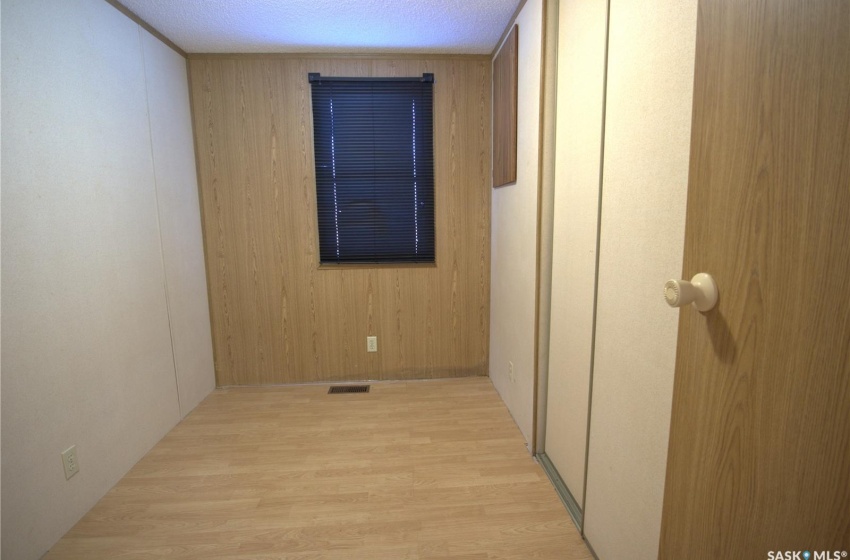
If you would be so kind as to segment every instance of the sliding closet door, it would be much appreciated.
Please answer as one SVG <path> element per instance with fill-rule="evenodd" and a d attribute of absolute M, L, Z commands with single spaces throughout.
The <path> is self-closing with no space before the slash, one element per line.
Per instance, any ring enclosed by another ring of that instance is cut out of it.
<path fill-rule="evenodd" d="M 603 177 L 596 326 L 584 533 L 600 560 L 653 560 L 657 558 L 666 465 L 679 313 L 663 302 L 663 281 L 681 274 L 690 148 L 697 0 L 612 0 L 610 8 Z"/>
<path fill-rule="evenodd" d="M 573 515 L 580 518 L 583 505 L 593 322 L 599 199 L 607 9 L 605 0 L 560 0 L 558 15 L 558 77 L 552 283 L 549 370 L 544 464 L 556 471 L 565 484 Z"/>

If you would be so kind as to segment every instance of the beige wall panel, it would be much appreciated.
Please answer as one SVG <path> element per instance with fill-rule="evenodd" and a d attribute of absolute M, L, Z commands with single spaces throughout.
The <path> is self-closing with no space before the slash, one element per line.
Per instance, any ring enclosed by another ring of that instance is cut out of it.
<path fill-rule="evenodd" d="M 556 145 L 551 319 L 546 437 L 545 451 L 581 508 L 583 498 L 588 417 L 594 284 L 595 280 L 603 105 L 605 38 L 607 8 L 605 0 L 561 0 L 559 9 L 558 94 Z"/>
<path fill-rule="evenodd" d="M 648 560 L 657 558 L 664 487 L 679 313 L 665 305 L 661 292 L 665 280 L 681 275 L 689 162 L 697 2 L 630 2 L 618 0 L 611 2 L 602 213 L 596 341 L 584 533 L 601 560 L 629 559 Z"/>
<path fill-rule="evenodd" d="M 205 313 L 203 268 L 190 268 L 198 264 L 200 235 L 194 179 L 194 167 L 184 60 L 159 44 L 124 15 L 102 0 L 2 2 L 2 306 L 2 441 L 3 559 L 37 560 L 165 434 L 180 420 L 176 376 L 187 373 L 181 388 L 185 415 L 212 385 L 211 351 Z M 80 471 L 66 481 L 59 453 L 76 444 Z M 170 340 L 168 300 L 176 302 L 172 325 L 192 323 L 191 330 Z M 172 344 L 182 352 L 176 374 Z M 198 299 L 182 299 L 184 293 L 201 293 Z M 193 332 L 208 343 L 195 345 Z M 179 262 L 194 250 L 191 262 Z M 157 205 L 157 185 L 163 195 Z"/>
<path fill-rule="evenodd" d="M 287 57 L 210 57 L 191 58 L 190 69 L 198 151 L 218 385 L 264 384 L 356 379 L 385 379 L 487 374 L 489 305 L 490 121 L 490 63 L 481 57 L 428 59 Z M 309 71 L 338 76 L 396 76 L 435 73 L 435 183 L 437 266 L 319 268 Z M 365 340 L 370 335 L 378 336 L 378 354 L 366 353 Z"/>
<path fill-rule="evenodd" d="M 542 0 L 528 0 L 516 19 L 519 29 L 517 181 L 493 190 L 492 215 L 491 327 L 490 354 L 490 377 L 528 442 L 532 436 L 534 385 L 536 269 L 538 182 L 539 165 L 540 81 L 542 38 Z M 513 362 L 513 379 L 509 374 L 508 362 Z"/>
<path fill-rule="evenodd" d="M 185 58 L 143 29 L 142 38 L 154 167 L 168 307 L 181 416 L 185 416 L 214 389 L 215 383 L 199 201 Z"/>

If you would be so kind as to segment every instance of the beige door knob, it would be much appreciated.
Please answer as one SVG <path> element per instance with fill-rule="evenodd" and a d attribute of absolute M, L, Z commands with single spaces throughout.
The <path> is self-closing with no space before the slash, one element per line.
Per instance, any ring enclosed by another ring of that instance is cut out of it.
<path fill-rule="evenodd" d="M 672 279 L 666 282 L 664 288 L 664 296 L 667 303 L 672 307 L 681 307 L 691 303 L 701 312 L 709 311 L 716 305 L 718 298 L 718 291 L 716 283 L 708 273 L 698 273 L 689 281 Z"/>

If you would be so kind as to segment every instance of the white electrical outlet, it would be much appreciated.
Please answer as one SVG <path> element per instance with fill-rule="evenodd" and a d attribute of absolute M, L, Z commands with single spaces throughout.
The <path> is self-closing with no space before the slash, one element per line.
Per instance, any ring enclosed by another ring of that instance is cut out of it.
<path fill-rule="evenodd" d="M 376 352 L 378 351 L 377 344 L 377 336 L 367 336 L 367 352 Z"/>
<path fill-rule="evenodd" d="M 61 453 L 65 474 L 67 480 L 79 472 L 79 465 L 76 452 L 76 446 L 72 446 Z"/>
<path fill-rule="evenodd" d="M 513 363 L 514 362 L 510 361 L 508 363 L 508 367 L 509 379 L 513 382 L 515 382 L 514 367 Z"/>

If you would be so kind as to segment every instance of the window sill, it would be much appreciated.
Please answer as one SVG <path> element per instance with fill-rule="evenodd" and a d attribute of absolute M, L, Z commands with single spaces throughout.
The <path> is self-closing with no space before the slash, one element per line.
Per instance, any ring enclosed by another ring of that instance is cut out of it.
<path fill-rule="evenodd" d="M 336 264 L 324 263 L 318 264 L 318 270 L 341 270 L 364 269 L 383 269 L 406 268 L 437 268 L 436 263 L 430 263 L 400 262 L 398 263 L 342 263 Z"/>

